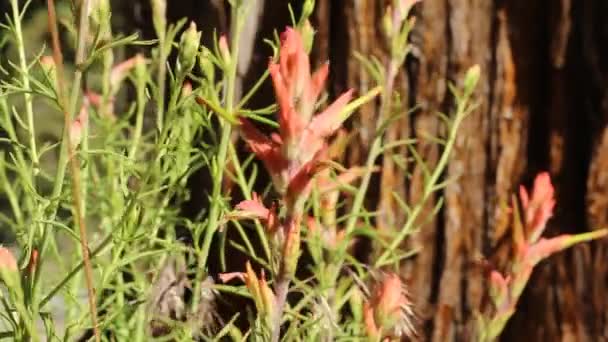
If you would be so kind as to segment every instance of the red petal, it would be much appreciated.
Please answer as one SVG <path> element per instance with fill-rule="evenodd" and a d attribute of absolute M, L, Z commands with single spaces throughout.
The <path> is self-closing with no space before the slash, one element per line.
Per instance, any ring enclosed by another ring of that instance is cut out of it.
<path fill-rule="evenodd" d="M 286 82 L 286 86 L 289 90 L 289 93 L 292 98 L 301 96 L 305 86 L 308 85 L 310 78 L 310 65 L 308 56 L 305 52 L 303 42 L 299 32 L 288 26 L 281 36 L 280 60 L 281 72 Z"/>
<path fill-rule="evenodd" d="M 247 200 L 243 201 L 236 205 L 236 209 L 242 212 L 245 216 L 245 217 L 261 219 L 265 219 L 270 215 L 270 210 L 264 206 L 259 197 L 254 192 L 252 200 Z"/>
<path fill-rule="evenodd" d="M 242 281 L 246 280 L 245 279 L 245 274 L 242 272 L 231 272 L 227 273 L 220 273 L 218 276 L 220 280 L 224 283 L 230 282 L 231 280 L 235 279 L 239 279 Z"/>
<path fill-rule="evenodd" d="M 339 115 L 341 111 L 351 99 L 353 90 L 351 89 L 343 94 L 322 112 L 315 117 L 313 119 L 308 127 L 309 130 L 313 132 L 317 136 L 323 138 L 330 135 L 340 128 L 346 117 Z"/>
<path fill-rule="evenodd" d="M 298 105 L 298 110 L 302 120 L 308 122 L 313 113 L 317 99 L 323 88 L 328 75 L 329 69 L 329 63 L 324 63 L 312 76 L 312 77 L 306 86 L 304 93 L 301 100 Z"/>
<path fill-rule="evenodd" d="M 530 263 L 533 266 L 544 259 L 550 256 L 571 246 L 572 235 L 565 234 L 553 238 L 547 239 L 543 238 L 534 244 L 529 247 L 526 254 L 526 261 Z"/>
<path fill-rule="evenodd" d="M 279 108 L 278 116 L 279 120 L 280 131 L 283 141 L 289 141 L 299 135 L 304 125 L 301 119 L 293 109 L 291 97 L 287 88 L 286 80 L 279 70 L 279 65 L 270 63 L 269 70 L 273 83 L 276 98 Z"/>
<path fill-rule="evenodd" d="M 527 191 L 523 185 L 520 185 L 519 190 L 520 200 L 522 204 L 522 206 L 525 210 L 529 205 L 529 196 Z"/>
<path fill-rule="evenodd" d="M 310 191 L 311 181 L 316 174 L 326 166 L 319 162 L 318 158 L 321 153 L 319 152 L 308 162 L 301 167 L 291 178 L 288 185 L 286 193 L 286 199 L 289 203 L 293 204 L 299 199 L 307 197 Z"/>
<path fill-rule="evenodd" d="M 528 241 L 533 242 L 539 239 L 545 228 L 547 222 L 552 216 L 555 203 L 554 194 L 554 189 L 549 175 L 546 171 L 538 175 L 535 179 L 530 199 L 524 188 L 520 188 L 520 197 L 525 213 L 526 230 L 528 234 Z"/>
<path fill-rule="evenodd" d="M 309 86 L 308 93 L 306 97 L 306 101 L 313 104 L 315 103 L 324 86 L 326 80 L 329 72 L 329 63 L 324 63 L 320 68 L 316 70 L 311 79 Z"/>
<path fill-rule="evenodd" d="M 243 134 L 243 137 L 251 150 L 264 162 L 270 173 L 277 174 L 287 167 L 287 163 L 280 154 L 280 145 L 275 141 L 262 134 L 255 126 L 245 119 L 241 119 L 241 130 Z"/>
<path fill-rule="evenodd" d="M 490 273 L 490 288 L 492 291 L 494 296 L 506 296 L 508 291 L 509 276 L 506 278 L 499 272 L 495 270 Z"/>
<path fill-rule="evenodd" d="M 365 167 L 352 167 L 347 170 L 339 175 L 334 179 L 328 179 L 320 185 L 320 189 L 321 193 L 324 193 L 336 190 L 342 185 L 349 184 L 358 178 L 365 174 Z"/>

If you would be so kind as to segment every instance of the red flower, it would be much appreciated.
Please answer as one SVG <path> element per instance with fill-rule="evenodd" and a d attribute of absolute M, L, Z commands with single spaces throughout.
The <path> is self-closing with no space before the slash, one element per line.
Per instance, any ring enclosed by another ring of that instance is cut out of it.
<path fill-rule="evenodd" d="M 270 62 L 269 68 L 279 109 L 279 130 L 284 144 L 284 155 L 291 160 L 298 160 L 301 165 L 308 162 L 321 148 L 326 137 L 334 133 L 346 118 L 339 115 L 341 111 L 352 97 L 352 91 L 346 92 L 313 119 L 314 108 L 329 73 L 329 64 L 324 64 L 312 76 L 310 72 L 310 61 L 305 51 L 301 35 L 298 31 L 288 27 L 281 37 L 281 43 L 279 63 Z"/>
<path fill-rule="evenodd" d="M 282 142 L 279 136 L 274 135 L 269 137 L 260 132 L 257 128 L 247 120 L 241 118 L 241 130 L 243 137 L 251 151 L 259 158 L 263 161 L 265 166 L 272 177 L 275 185 L 280 192 L 286 185 L 286 181 L 285 183 L 283 172 L 287 170 L 288 162 L 281 153 Z"/>
<path fill-rule="evenodd" d="M 270 62 L 269 67 L 278 106 L 279 135 L 270 137 L 264 135 L 246 120 L 242 120 L 242 130 L 244 138 L 252 151 L 261 159 L 272 176 L 274 184 L 281 193 L 289 187 L 291 191 L 294 187 L 306 190 L 308 184 L 314 175 L 310 170 L 311 163 L 326 144 L 325 139 L 339 129 L 346 117 L 340 114 L 352 96 L 352 91 L 346 92 L 314 118 L 313 113 L 316 102 L 322 90 L 329 71 L 327 63 L 311 76 L 309 58 L 306 52 L 299 32 L 289 27 L 281 36 L 281 44 L 278 63 Z"/>
<path fill-rule="evenodd" d="M 520 186 L 520 199 L 524 210 L 525 228 L 528 235 L 527 240 L 530 242 L 534 242 L 540 238 L 545 228 L 547 221 L 551 218 L 555 204 L 554 191 L 549 174 L 547 172 L 543 172 L 536 177 L 534 182 L 531 199 L 524 186 Z"/>

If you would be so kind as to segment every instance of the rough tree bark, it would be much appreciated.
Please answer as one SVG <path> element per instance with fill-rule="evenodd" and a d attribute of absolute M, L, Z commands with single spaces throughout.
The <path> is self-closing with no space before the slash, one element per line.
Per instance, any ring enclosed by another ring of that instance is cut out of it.
<path fill-rule="evenodd" d="M 421 250 L 403 265 L 403 275 L 408 281 L 421 323 L 421 339 L 432 341 L 469 341 L 474 311 L 485 309 L 487 286 L 480 260 L 482 256 L 501 264 L 501 243 L 504 239 L 504 213 L 499 209 L 520 183 L 527 183 L 538 171 L 549 170 L 558 186 L 558 206 L 548 234 L 584 231 L 608 226 L 608 77 L 608 3 L 603 0 L 506 0 L 425 0 L 414 8 L 417 23 L 411 38 L 416 48 L 398 77 L 398 88 L 404 103 L 420 105 L 420 110 L 402 119 L 387 134 L 392 138 L 441 134 L 442 130 L 434 111 L 450 112 L 452 101 L 447 88 L 447 82 L 461 80 L 466 68 L 479 63 L 483 71 L 476 94 L 480 105 L 463 124 L 446 177 L 458 177 L 444 192 L 446 202 L 440 216 L 425 225 L 409 244 Z M 557 341 L 600 341 L 608 339 L 608 281 L 608 243 L 601 242 L 577 247 L 542 264 L 536 271 L 504 336 L 504 340 Z M 383 43 L 380 21 L 386 0 L 318 0 L 313 18 L 318 37 L 313 52 L 317 63 L 329 59 L 331 63 L 331 91 L 337 94 L 350 86 L 364 92 L 373 85 L 353 56 L 353 52 L 385 58 L 386 48 Z M 182 0 L 170 3 L 172 17 L 190 16 L 208 33 L 214 26 L 223 32 L 228 18 L 221 1 Z M 375 181 L 384 189 L 394 189 L 414 202 L 419 197 L 421 186 L 421 170 L 414 168 L 409 179 L 389 158 L 383 158 L 383 172 Z M 371 104 L 361 109 L 351 124 L 361 132 L 348 157 L 348 163 L 357 164 L 364 160 L 374 126 L 377 109 Z M 257 41 L 287 24 L 286 1 L 266 0 L 258 24 Z M 370 195 L 370 205 L 378 205 L 385 214 L 379 221 L 382 226 L 398 226 L 404 218 L 384 190 Z M 249 68 L 242 75 L 245 88 L 266 64 L 267 49 L 256 43 Z M 418 146 L 418 153 L 432 164 L 440 152 L 438 145 L 429 143 Z M 269 92 L 267 87 L 255 101 L 267 104 Z"/>

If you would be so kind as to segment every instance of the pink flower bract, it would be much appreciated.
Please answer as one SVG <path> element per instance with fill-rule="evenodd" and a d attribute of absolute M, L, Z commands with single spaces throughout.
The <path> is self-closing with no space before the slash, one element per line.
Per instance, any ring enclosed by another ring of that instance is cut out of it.
<path fill-rule="evenodd" d="M 271 61 L 268 66 L 278 107 L 279 136 L 266 136 L 245 119 L 241 120 L 241 128 L 243 136 L 249 147 L 264 163 L 272 177 L 276 188 L 281 192 L 297 189 L 305 190 L 315 172 L 310 173 L 310 165 L 326 145 L 326 138 L 338 130 L 346 118 L 342 111 L 352 97 L 352 91 L 347 91 L 318 115 L 313 116 L 315 105 L 329 72 L 329 64 L 324 64 L 311 76 L 309 58 L 305 50 L 300 33 L 289 26 L 282 35 L 278 62 Z"/>
<path fill-rule="evenodd" d="M 555 204 L 554 193 L 554 188 L 551 182 L 550 176 L 546 171 L 538 175 L 534 181 L 531 197 L 523 186 L 520 187 L 520 198 L 524 211 L 525 226 L 528 237 L 528 241 L 533 242 L 537 240 L 544 231 L 547 221 L 552 217 Z"/>

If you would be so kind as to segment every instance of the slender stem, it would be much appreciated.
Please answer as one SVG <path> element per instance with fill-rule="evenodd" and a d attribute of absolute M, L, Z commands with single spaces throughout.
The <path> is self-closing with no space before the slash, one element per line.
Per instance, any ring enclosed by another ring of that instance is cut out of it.
<path fill-rule="evenodd" d="M 11 0 L 13 15 L 13 20 L 19 56 L 19 60 L 22 78 L 23 88 L 30 90 L 30 85 L 27 69 L 27 64 L 22 30 L 21 25 L 21 17 L 17 0 Z M 26 111 L 26 122 L 28 127 L 30 151 L 32 161 L 34 168 L 34 175 L 37 171 L 39 162 L 36 144 L 36 137 L 34 123 L 32 98 L 29 92 L 24 92 L 24 99 Z"/>
<path fill-rule="evenodd" d="M 251 200 L 251 190 L 248 185 L 247 181 L 233 144 L 230 144 L 229 149 L 230 156 L 232 164 L 234 167 L 237 178 L 237 182 L 241 189 L 243 195 L 246 200 Z M 266 235 L 263 227 L 259 220 L 255 220 L 256 231 L 260 239 L 266 258 L 269 260 L 271 256 L 270 249 Z"/>
<path fill-rule="evenodd" d="M 22 227 L 24 222 L 22 213 L 20 209 L 18 199 L 16 194 L 8 180 L 4 166 L 0 166 L 0 187 L 3 189 L 13 213 L 17 225 Z M 4 162 L 4 160 L 0 160 L 0 162 Z M 3 159 L 5 154 L 2 154 Z"/>
<path fill-rule="evenodd" d="M 57 176 L 53 191 L 54 199 L 60 194 L 65 174 L 65 165 L 61 163 L 61 156 L 69 160 L 72 176 L 73 213 L 76 219 L 80 234 L 80 242 L 83 258 L 92 326 L 96 341 L 100 342 L 101 338 L 98 325 L 96 299 L 94 287 L 92 266 L 90 260 L 86 229 L 86 224 L 81 199 L 80 166 L 70 139 L 71 135 L 70 128 L 78 103 L 82 78 L 82 71 L 77 68 L 85 59 L 85 50 L 89 27 L 88 12 L 90 0 L 83 0 L 80 5 L 78 36 L 75 60 L 77 67 L 74 76 L 71 97 L 68 110 L 66 110 L 67 99 L 62 100 L 64 112 L 64 132 L 60 157 L 60 162 L 57 168 Z M 62 60 L 58 34 L 54 0 L 48 0 L 49 26 L 53 40 L 53 48 L 56 67 L 58 68 L 58 80 L 61 76 L 59 92 L 63 95 L 63 76 L 59 69 L 62 69 Z M 51 215 L 55 216 L 57 203 Z"/>
<path fill-rule="evenodd" d="M 165 44 L 165 32 L 157 32 L 158 37 L 159 41 L 159 61 L 157 77 L 157 85 L 158 89 L 157 102 L 157 129 L 159 132 L 163 130 L 164 118 L 165 94 L 166 72 L 166 64 L 167 56 Z"/>
<path fill-rule="evenodd" d="M 56 286 L 51 289 L 47 295 L 43 297 L 39 304 L 40 308 L 42 308 L 49 303 L 51 299 L 61 291 L 63 287 L 81 271 L 85 266 L 84 261 L 79 262 Z M 112 242 L 112 235 L 110 232 L 95 249 L 91 251 L 90 256 L 92 259 L 99 254 L 103 250 Z"/>
<path fill-rule="evenodd" d="M 6 125 L 3 127 L 11 140 L 17 142 L 18 138 L 12 121 L 11 114 L 8 108 L 6 96 L 0 96 L 0 109 L 4 112 L 5 116 L 4 120 Z M 16 219 L 17 223 L 20 227 L 24 227 L 23 222 L 23 212 L 26 212 L 19 204 L 17 200 L 16 193 L 15 196 L 11 201 L 11 197 L 9 196 L 10 203 Z M 21 148 L 12 149 L 16 159 L 16 160 L 19 165 L 26 165 L 24 156 Z M 33 200 L 28 195 L 25 199 L 25 205 L 29 212 L 35 212 L 35 208 L 33 204 Z M 32 241 L 30 241 L 28 248 L 31 252 Z M 30 234 L 30 240 L 33 240 L 33 234 Z M 9 181 L 5 174 L 4 176 L 6 181 Z M 11 187 L 8 184 L 7 182 L 7 187 Z M 8 190 L 6 190 L 8 195 Z"/>
<path fill-rule="evenodd" d="M 271 342 L 279 342 L 280 338 L 280 333 L 283 315 L 284 309 L 286 305 L 288 291 L 290 282 L 289 278 L 285 276 L 281 276 L 277 281 L 275 288 L 275 292 L 276 304 L 274 313 L 274 317 L 272 317 L 272 331 Z"/>
<path fill-rule="evenodd" d="M 353 232 L 358 218 L 358 214 L 361 210 L 369 185 L 376 160 L 380 155 L 382 151 L 383 134 L 380 132 L 376 132 L 377 134 L 373 140 L 365 166 L 365 173 L 361 179 L 361 183 L 354 199 L 350 217 L 346 224 L 345 232 L 347 236 Z M 397 65 L 392 59 L 387 66 L 387 79 L 382 94 L 380 109 L 380 118 L 375 125 L 377 129 L 381 127 L 385 119 L 388 115 L 392 98 L 392 94 L 394 85 L 394 81 L 397 71 Z M 341 264 L 344 251 L 342 249 L 339 254 L 340 259 L 339 263 Z"/>
<path fill-rule="evenodd" d="M 431 194 L 435 192 L 435 187 L 449 160 L 460 124 L 467 114 L 467 100 L 465 99 L 459 103 L 455 118 L 450 128 L 448 138 L 439 160 L 430 177 L 426 182 L 420 200 L 411 212 L 402 228 L 389 246 L 377 260 L 375 265 L 380 265 L 385 262 L 391 253 L 397 248 L 416 222 L 419 215 Z"/>
<path fill-rule="evenodd" d="M 143 122 L 145 110 L 146 101 L 145 92 L 145 84 L 141 84 L 140 85 L 138 81 L 136 92 L 137 90 L 137 107 L 136 120 L 132 144 L 129 153 L 129 158 L 135 160 L 136 156 L 137 149 L 142 135 L 143 127 Z"/>
<path fill-rule="evenodd" d="M 223 179 L 223 174 L 226 163 L 227 146 L 230 142 L 231 132 L 230 124 L 224 124 L 222 128 L 222 134 L 219 147 L 216 168 L 214 178 L 213 190 L 211 198 L 212 200 L 208 223 L 203 242 L 203 246 L 199 255 L 199 268 L 202 268 L 206 264 L 212 239 L 214 234 L 217 229 L 217 225 L 219 221 L 221 210 L 221 191 Z"/>
<path fill-rule="evenodd" d="M 143 178 L 142 186 L 139 187 L 136 192 L 132 193 L 128 200 L 127 205 L 116 225 L 116 227 L 121 227 L 136 207 L 137 200 L 141 194 L 145 184 L 149 182 L 154 172 L 155 168 L 149 168 Z M 40 307 L 43 307 L 85 266 L 84 261 L 82 261 L 72 269 L 40 302 Z M 110 232 L 90 254 L 91 258 L 95 257 L 109 245 L 113 240 L 113 232 Z M 152 159 L 158 162 L 159 156 L 161 152 L 158 149 L 154 158 Z M 163 140 L 167 132 L 165 131 L 161 132 L 161 140 Z"/>
<path fill-rule="evenodd" d="M 221 128 L 221 137 L 213 177 L 214 181 L 208 222 L 203 240 L 203 244 L 198 256 L 198 279 L 194 296 L 193 305 L 198 305 L 199 295 L 199 288 L 202 281 L 203 272 L 205 271 L 210 248 L 213 237 L 218 227 L 218 223 L 220 219 L 222 203 L 221 193 L 225 166 L 227 161 L 227 155 L 228 147 L 231 142 L 232 125 L 219 117 Z M 231 27 L 230 32 L 231 36 L 230 53 L 232 56 L 225 75 L 225 107 L 227 113 L 232 114 L 234 110 L 236 78 L 239 52 L 239 44 L 241 21 L 238 5 L 232 6 Z"/>
<path fill-rule="evenodd" d="M 33 99 L 30 93 L 26 91 L 23 95 L 25 104 L 26 116 L 26 123 L 29 136 L 29 152 L 31 160 L 31 172 L 27 179 L 27 181 L 34 190 L 36 189 L 36 179 L 35 177 L 39 170 L 39 166 L 38 153 L 36 143 L 36 136 L 33 113 Z M 21 24 L 22 19 L 17 0 L 11 0 L 15 36 L 17 43 L 23 87 L 28 90 L 30 89 L 30 82 L 28 74 L 28 70 L 22 29 Z M 35 231 L 39 228 L 38 224 L 34 224 L 30 227 L 28 246 L 28 251 L 30 254 L 33 247 Z M 16 157 L 22 166 L 26 165 L 25 159 L 22 151 L 19 147 L 16 151 Z M 36 211 L 33 201 L 29 196 L 24 200 L 31 213 Z M 11 122 L 9 117 L 10 113 L 6 107 L 7 113 L 7 124 Z M 13 139 L 17 140 L 14 128 L 12 129 Z M 34 285 L 30 283 L 30 290 L 34 290 Z M 30 293 L 29 298 L 33 295 Z"/>

